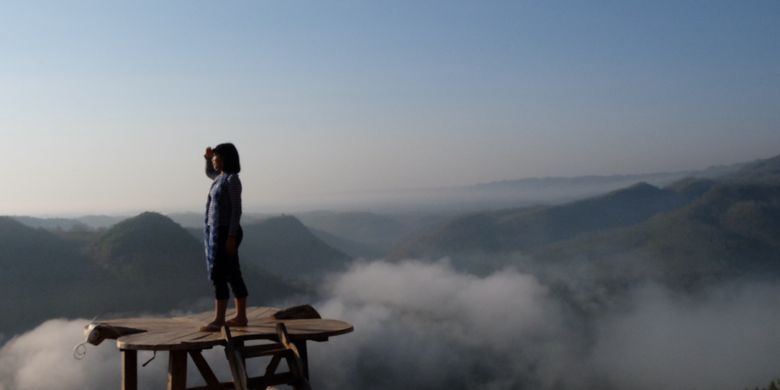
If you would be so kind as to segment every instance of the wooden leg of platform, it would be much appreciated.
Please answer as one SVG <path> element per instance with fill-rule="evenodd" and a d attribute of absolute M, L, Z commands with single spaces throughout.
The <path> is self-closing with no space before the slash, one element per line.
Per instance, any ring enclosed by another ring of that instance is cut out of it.
<path fill-rule="evenodd" d="M 122 368 L 121 372 L 122 380 L 122 390 L 137 390 L 137 350 L 121 350 L 121 360 Z"/>
<path fill-rule="evenodd" d="M 190 351 L 189 353 L 197 368 L 200 372 L 210 390 L 218 390 L 221 388 L 221 384 L 203 356 L 202 357 L 201 351 Z"/>
<path fill-rule="evenodd" d="M 186 390 L 187 365 L 187 351 L 170 351 L 169 354 L 168 381 L 168 390 Z"/>
<path fill-rule="evenodd" d="M 303 373 L 306 379 L 309 380 L 308 354 L 307 349 L 306 340 L 297 340 L 293 342 L 298 350 L 303 366 Z"/>

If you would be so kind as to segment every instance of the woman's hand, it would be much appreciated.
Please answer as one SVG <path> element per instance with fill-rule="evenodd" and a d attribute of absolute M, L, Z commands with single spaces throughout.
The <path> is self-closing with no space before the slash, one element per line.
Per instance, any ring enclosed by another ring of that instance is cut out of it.
<path fill-rule="evenodd" d="M 207 147 L 204 156 L 205 158 L 210 160 L 213 156 L 214 154 L 213 150 L 211 147 Z"/>
<path fill-rule="evenodd" d="M 226 243 L 226 251 L 228 256 L 233 257 L 237 256 L 237 240 L 235 236 L 228 236 Z"/>

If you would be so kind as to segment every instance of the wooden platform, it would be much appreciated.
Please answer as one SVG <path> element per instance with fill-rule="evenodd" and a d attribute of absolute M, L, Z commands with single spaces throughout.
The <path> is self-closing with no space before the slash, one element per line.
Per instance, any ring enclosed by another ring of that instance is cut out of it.
<path fill-rule="evenodd" d="M 188 353 L 209 385 L 201 388 L 225 388 L 216 379 L 201 354 L 201 350 L 224 345 L 225 342 L 220 332 L 200 332 L 200 327 L 211 320 L 213 311 L 177 317 L 145 317 L 103 320 L 94 322 L 88 325 L 85 332 L 90 343 L 97 345 L 107 339 L 115 339 L 118 348 L 122 353 L 122 389 L 137 389 L 137 350 L 159 351 L 169 351 L 169 374 L 168 389 L 186 389 L 186 370 Z M 247 327 L 232 327 L 231 331 L 235 340 L 252 339 L 276 339 L 276 323 L 284 322 L 291 340 L 299 347 L 308 374 L 306 341 L 327 341 L 329 337 L 345 334 L 353 331 L 352 325 L 344 321 L 329 319 L 290 319 L 278 320 L 272 316 L 281 309 L 270 307 L 251 307 L 247 309 L 248 323 Z"/>

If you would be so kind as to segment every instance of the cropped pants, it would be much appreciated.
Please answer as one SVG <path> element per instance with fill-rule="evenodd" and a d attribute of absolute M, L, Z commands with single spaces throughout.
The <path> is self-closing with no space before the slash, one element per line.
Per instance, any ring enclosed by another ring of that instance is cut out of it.
<path fill-rule="evenodd" d="M 228 227 L 221 226 L 217 228 L 216 241 L 216 253 L 209 277 L 212 282 L 214 289 L 216 300 L 228 300 L 231 289 L 235 298 L 243 298 L 249 295 L 241 273 L 239 262 L 238 252 L 235 256 L 228 256 L 227 251 Z M 239 227 L 236 239 L 238 248 L 243 238 L 243 230 Z"/>

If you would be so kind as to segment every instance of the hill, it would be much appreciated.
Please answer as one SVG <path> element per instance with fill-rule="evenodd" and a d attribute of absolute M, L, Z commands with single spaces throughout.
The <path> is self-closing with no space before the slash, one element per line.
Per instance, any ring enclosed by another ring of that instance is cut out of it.
<path fill-rule="evenodd" d="M 25 216 L 15 216 L 12 218 L 27 226 L 35 228 L 42 228 L 50 230 L 87 230 L 91 228 L 88 225 L 76 219 L 62 218 L 40 218 Z"/>
<path fill-rule="evenodd" d="M 733 184 L 724 184 L 715 187 L 690 204 L 672 212 L 658 215 L 639 225 L 623 228 L 590 233 L 544 247 L 530 253 L 539 264 L 556 265 L 559 269 L 574 265 L 591 270 L 591 275 L 603 280 L 652 280 L 678 287 L 686 288 L 705 281 L 739 278 L 780 278 L 780 204 L 780 186 Z"/>
<path fill-rule="evenodd" d="M 354 258 L 377 258 L 381 257 L 385 254 L 384 250 L 372 245 L 359 242 L 330 233 L 322 230 L 307 226 L 308 230 L 327 245 L 340 251 Z"/>
<path fill-rule="evenodd" d="M 0 288 L 0 310 L 3 314 L 0 318 L 0 334 L 23 329 L 45 318 L 67 315 L 84 315 L 95 300 L 91 296 L 92 291 L 102 285 L 106 274 L 85 256 L 79 243 L 69 241 L 41 228 L 33 229 L 9 217 L 0 217 Z"/>
<path fill-rule="evenodd" d="M 500 253 L 529 250 L 553 242 L 571 238 L 581 233 L 637 224 L 655 215 L 684 205 L 695 197 L 695 193 L 661 189 L 645 183 L 639 183 L 632 186 L 603 195 L 562 205 L 491 211 L 467 215 L 450 221 L 416 238 L 403 243 L 394 249 L 390 257 L 396 259 L 408 257 L 434 258 L 444 256 L 455 256 L 459 254 Z"/>
<path fill-rule="evenodd" d="M 45 319 L 60 316 L 74 316 L 91 317 L 97 315 L 143 312 L 165 312 L 176 309 L 182 310 L 205 304 L 209 305 L 213 295 L 211 284 L 208 280 L 202 243 L 173 221 L 160 214 L 147 212 L 125 220 L 104 231 L 92 231 L 74 236 L 40 228 L 33 229 L 9 217 L 0 217 L 0 293 L 4 297 L 0 302 L 0 334 L 10 334 L 30 327 Z M 254 304 L 271 304 L 274 300 L 302 292 L 300 288 L 286 282 L 251 264 L 242 264 L 242 271 Z"/>
<path fill-rule="evenodd" d="M 91 256 L 96 262 L 113 275 L 123 288 L 115 292 L 117 296 L 121 295 L 126 302 L 132 301 L 140 308 L 151 309 L 173 307 L 205 297 L 211 297 L 211 286 L 207 278 L 203 246 L 201 241 L 197 240 L 186 230 L 167 217 L 156 213 L 146 212 L 118 223 L 103 233 L 90 249 Z M 261 297 L 265 302 L 288 295 L 296 291 L 294 287 L 270 275 L 261 268 L 242 262 L 242 272 L 251 294 Z"/>
<path fill-rule="evenodd" d="M 249 224 L 243 226 L 244 232 L 244 240 L 241 246 L 242 264 L 253 264 L 266 270 L 275 275 L 291 280 L 311 281 L 324 272 L 342 270 L 351 259 L 348 255 L 327 245 L 304 226 L 297 218 L 290 216 L 280 216 Z"/>
<path fill-rule="evenodd" d="M 372 245 L 377 248 L 386 248 L 392 243 L 408 234 L 410 230 L 405 225 L 390 216 L 368 212 L 341 212 L 317 211 L 297 214 L 298 218 L 306 225 L 326 232 L 358 242 Z"/>
<path fill-rule="evenodd" d="M 736 172 L 732 174 L 724 176 L 725 181 L 740 183 L 753 183 L 776 184 L 780 184 L 780 155 L 768 159 L 760 160 L 749 163 Z"/>

